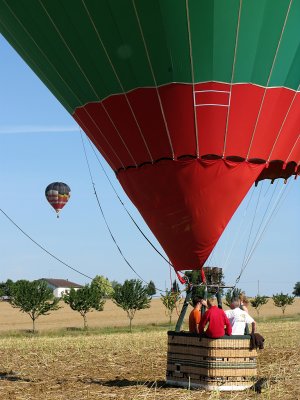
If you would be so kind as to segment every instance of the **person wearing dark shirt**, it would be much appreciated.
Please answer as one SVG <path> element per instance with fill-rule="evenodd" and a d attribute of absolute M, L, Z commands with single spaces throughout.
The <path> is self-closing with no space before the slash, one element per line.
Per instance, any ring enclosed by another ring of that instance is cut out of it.
<path fill-rule="evenodd" d="M 199 334 L 204 333 L 207 337 L 214 338 L 218 338 L 223 336 L 226 334 L 231 336 L 232 329 L 228 318 L 223 310 L 219 308 L 215 305 L 215 299 L 212 298 L 207 300 L 208 310 L 204 314 L 201 319 L 199 326 Z M 208 326 L 205 332 L 204 331 L 205 327 L 208 323 Z"/>

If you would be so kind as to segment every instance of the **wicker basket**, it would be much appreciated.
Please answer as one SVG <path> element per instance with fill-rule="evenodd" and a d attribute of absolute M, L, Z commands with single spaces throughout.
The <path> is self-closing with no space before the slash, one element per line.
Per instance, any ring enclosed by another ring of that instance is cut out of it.
<path fill-rule="evenodd" d="M 167 384 L 186 387 L 200 387 L 209 390 L 243 390 L 252 386 L 255 382 L 257 374 L 256 358 L 257 354 L 256 350 L 250 350 L 250 336 L 228 336 L 217 339 L 212 339 L 189 333 L 169 331 L 168 334 L 168 343 L 167 374 L 166 378 Z"/>

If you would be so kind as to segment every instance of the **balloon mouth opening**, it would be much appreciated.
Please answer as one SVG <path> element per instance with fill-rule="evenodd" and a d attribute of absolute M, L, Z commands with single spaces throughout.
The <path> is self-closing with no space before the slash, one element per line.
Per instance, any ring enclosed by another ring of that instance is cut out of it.
<path fill-rule="evenodd" d="M 176 158 L 178 159 L 173 159 L 169 157 L 163 157 L 156 160 L 152 162 L 148 161 L 141 163 L 137 165 L 131 165 L 124 167 L 115 170 L 117 177 L 119 173 L 125 172 L 128 170 L 135 169 L 133 170 L 139 169 L 145 166 L 152 166 L 164 161 L 175 162 L 194 160 L 204 160 L 219 161 L 217 160 L 228 161 L 238 163 L 242 163 L 246 162 L 252 164 L 260 165 L 265 164 L 265 167 L 257 179 L 259 181 L 264 179 L 268 179 L 273 180 L 281 178 L 286 180 L 287 179 L 294 175 L 296 180 L 297 175 L 300 175 L 300 164 L 298 164 L 294 161 L 286 162 L 282 160 L 276 160 L 268 161 L 264 159 L 258 158 L 251 158 L 247 160 L 245 157 L 235 156 L 229 156 L 223 157 L 219 155 L 213 154 L 209 154 L 198 157 L 194 155 L 182 155 Z"/>

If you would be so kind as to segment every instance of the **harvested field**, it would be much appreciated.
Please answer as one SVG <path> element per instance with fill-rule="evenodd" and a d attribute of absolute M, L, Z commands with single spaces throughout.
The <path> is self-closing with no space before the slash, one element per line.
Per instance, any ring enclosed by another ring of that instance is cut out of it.
<path fill-rule="evenodd" d="M 0 341 L 0 375 L 1 379 L 0 392 L 0 399 L 32 400 L 73 399 L 179 399 L 235 399 L 239 400 L 254 399 L 278 399 L 295 400 L 300 398 L 300 369 L 299 365 L 300 343 L 300 321 L 287 322 L 260 323 L 260 331 L 266 339 L 266 347 L 259 355 L 259 377 L 267 377 L 267 386 L 264 392 L 260 395 L 250 390 L 246 392 L 218 393 L 166 387 L 164 383 L 166 362 L 166 332 L 159 331 L 128 334 L 124 333 L 104 335 L 55 337 L 10 338 L 4 336 Z"/>
<path fill-rule="evenodd" d="M 262 394 L 258 394 L 253 391 L 225 393 L 206 392 L 201 390 L 191 390 L 165 387 L 165 378 L 167 339 L 166 330 L 159 329 L 146 332 L 98 334 L 81 332 L 77 335 L 56 333 L 46 331 L 71 326 L 81 326 L 82 322 L 80 317 L 66 308 L 38 320 L 37 326 L 43 335 L 15 337 L 3 331 L 0 337 L 0 399 L 10 400 L 97 399 L 142 399 L 151 400 L 166 399 L 183 400 L 204 399 L 211 400 L 220 398 L 242 400 L 252 399 L 291 400 L 300 399 L 300 330 L 299 311 L 299 298 L 295 305 L 287 308 L 285 319 L 259 323 L 259 331 L 266 339 L 266 348 L 259 353 L 258 368 L 258 375 L 267 379 L 267 384 Z M 3 302 L 0 307 L 2 330 L 23 330 L 31 327 L 29 318 Z M 127 325 L 127 318 L 123 311 L 114 309 L 109 301 L 103 313 L 91 313 L 89 317 L 90 326 L 98 326 L 117 325 L 113 318 L 121 325 Z M 151 308 L 138 313 L 134 322 L 148 324 L 163 322 L 167 320 L 159 300 L 155 300 Z M 272 307 L 271 317 L 281 311 Z M 266 312 L 269 306 L 262 310 L 262 316 L 267 317 Z M 295 318 L 289 318 L 293 313 Z"/>

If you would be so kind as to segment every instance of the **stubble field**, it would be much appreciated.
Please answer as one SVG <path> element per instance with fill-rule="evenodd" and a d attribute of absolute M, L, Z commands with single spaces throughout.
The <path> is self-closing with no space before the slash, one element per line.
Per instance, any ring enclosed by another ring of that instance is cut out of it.
<path fill-rule="evenodd" d="M 269 319 L 276 314 L 280 315 L 281 311 L 270 303 L 263 308 L 261 314 L 266 320 L 261 319 L 258 324 L 258 330 L 266 339 L 265 349 L 258 354 L 258 375 L 267 379 L 267 386 L 261 394 L 252 391 L 227 393 L 207 392 L 200 390 L 191 390 L 167 387 L 164 382 L 165 376 L 167 343 L 166 328 L 156 327 L 156 324 L 166 323 L 167 318 L 159 300 L 154 300 L 150 309 L 138 312 L 134 324 L 150 324 L 150 329 L 132 333 L 122 332 L 105 334 L 92 330 L 88 333 L 65 330 L 69 328 L 81 327 L 82 322 L 80 316 L 66 307 L 38 320 L 37 327 L 40 333 L 32 337 L 21 332 L 31 328 L 30 322 L 28 317 L 11 308 L 9 304 L 0 303 L 1 326 L 0 341 L 0 399 L 64 400 L 69 399 L 170 399 L 175 400 L 192 399 L 235 399 L 239 400 L 256 399 L 282 399 L 293 400 L 300 399 L 300 365 L 299 361 L 300 347 L 300 298 L 295 304 L 287 309 L 285 319 Z M 126 314 L 108 302 L 104 312 L 89 314 L 89 326 L 94 328 L 98 327 L 127 325 Z"/>

